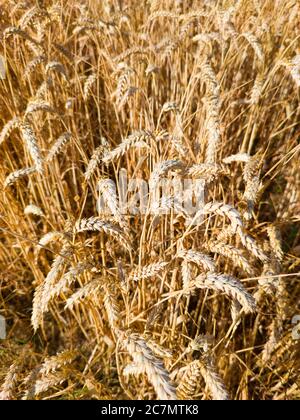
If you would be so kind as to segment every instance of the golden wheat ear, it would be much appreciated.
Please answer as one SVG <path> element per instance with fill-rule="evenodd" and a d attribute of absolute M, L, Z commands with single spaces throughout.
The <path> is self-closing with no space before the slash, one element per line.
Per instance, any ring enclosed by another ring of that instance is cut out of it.
<path fill-rule="evenodd" d="M 122 333 L 120 340 L 122 346 L 128 351 L 134 362 L 134 369 L 125 370 L 125 374 L 140 374 L 144 373 L 147 375 L 148 379 L 153 386 L 157 394 L 157 398 L 160 400 L 177 400 L 175 389 L 170 380 L 169 375 L 160 359 L 155 356 L 150 348 L 142 337 L 137 334 L 128 334 Z"/>
<path fill-rule="evenodd" d="M 43 161 L 40 148 L 39 147 L 37 139 L 33 129 L 29 122 L 25 120 L 20 125 L 20 130 L 25 144 L 31 156 L 35 166 L 37 172 L 42 173 L 43 171 Z"/>

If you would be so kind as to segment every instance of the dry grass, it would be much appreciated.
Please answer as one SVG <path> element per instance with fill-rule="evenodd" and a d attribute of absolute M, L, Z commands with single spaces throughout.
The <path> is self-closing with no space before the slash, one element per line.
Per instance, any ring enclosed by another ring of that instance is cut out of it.
<path fill-rule="evenodd" d="M 157 399 L 201 399 L 272 400 L 299 399 L 299 342 L 292 333 L 292 318 L 299 313 L 300 135 L 300 6 L 298 0 L 196 0 L 176 1 L 104 0 L 1 1 L 1 53 L 6 62 L 6 78 L 0 81 L 0 311 L 7 323 L 7 339 L 0 341 L 0 399 Z M 173 196 L 149 202 L 142 214 L 123 213 L 118 197 L 119 176 L 125 168 L 129 178 L 148 181 L 151 191 L 166 177 L 177 185 L 186 177 L 205 182 L 204 207 L 194 216 L 204 215 L 201 223 L 196 225 L 177 201 L 174 209 Z M 111 214 L 96 210 L 99 192 Z"/>

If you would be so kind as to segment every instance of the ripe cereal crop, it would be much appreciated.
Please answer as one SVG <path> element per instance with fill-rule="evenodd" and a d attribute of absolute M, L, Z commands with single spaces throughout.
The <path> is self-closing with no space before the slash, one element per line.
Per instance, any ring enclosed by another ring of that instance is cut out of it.
<path fill-rule="evenodd" d="M 298 0 L 72 0 L 18 1 L 0 1 L 0 50 L 4 71 L 0 80 L 0 322 L 0 347 L 0 400 L 52 399 L 83 400 L 299 400 L 300 350 L 296 322 L 300 314 L 300 140 L 300 4 Z"/>

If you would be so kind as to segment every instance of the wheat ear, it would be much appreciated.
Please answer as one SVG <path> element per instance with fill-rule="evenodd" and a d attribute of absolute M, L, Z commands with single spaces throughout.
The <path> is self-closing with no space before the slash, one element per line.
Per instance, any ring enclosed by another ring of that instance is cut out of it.
<path fill-rule="evenodd" d="M 67 380 L 68 376 L 67 372 L 55 372 L 53 375 L 53 373 L 41 378 L 36 381 L 32 387 L 28 390 L 26 392 L 23 398 L 24 400 L 31 399 L 47 391 L 51 388 L 60 385 Z"/>
<path fill-rule="evenodd" d="M 49 232 L 42 236 L 42 237 L 39 241 L 35 250 L 35 260 L 37 260 L 39 253 L 41 250 L 41 249 L 45 247 L 50 243 L 54 241 L 63 237 L 63 234 L 60 232 L 52 231 L 54 232 Z"/>
<path fill-rule="evenodd" d="M 126 249 L 131 250 L 130 245 L 127 239 L 120 228 L 113 224 L 105 221 L 97 217 L 91 217 L 88 219 L 83 219 L 79 220 L 75 223 L 74 230 L 75 234 L 88 231 L 92 231 L 103 232 L 116 238 Z"/>
<path fill-rule="evenodd" d="M 53 356 L 46 358 L 39 371 L 40 375 L 48 375 L 49 373 L 53 373 L 58 370 L 62 367 L 72 363 L 75 358 L 77 355 L 76 351 L 70 350 L 65 350 L 61 352 L 60 352 Z"/>
<path fill-rule="evenodd" d="M 35 166 L 34 166 L 27 168 L 23 168 L 9 174 L 5 180 L 4 183 L 4 188 L 5 188 L 12 185 L 18 181 L 20 179 L 24 177 L 32 174 L 36 172 L 37 170 Z"/>
<path fill-rule="evenodd" d="M 176 394 L 175 389 L 171 383 L 168 373 L 164 367 L 163 362 L 155 356 L 143 338 L 138 334 L 133 333 L 129 334 L 122 333 L 120 336 L 120 341 L 123 347 L 126 349 L 133 359 L 134 365 L 136 366 L 139 373 L 146 373 L 148 379 L 153 386 L 157 394 L 157 398 L 160 400 L 176 400 Z"/>
<path fill-rule="evenodd" d="M 83 92 L 84 99 L 86 102 L 91 94 L 91 90 L 93 86 L 97 80 L 97 75 L 94 73 L 92 73 L 92 74 L 88 76 L 85 82 Z"/>
<path fill-rule="evenodd" d="M 212 396 L 213 400 L 228 400 L 229 396 L 224 383 L 217 371 L 212 356 L 207 355 L 199 361 L 199 366 L 201 374 L 205 380 L 207 386 Z"/>
<path fill-rule="evenodd" d="M 122 326 L 121 309 L 118 301 L 117 288 L 114 284 L 106 282 L 103 286 L 104 294 L 104 305 L 107 315 L 110 327 L 114 330 L 117 331 L 120 326 Z"/>
<path fill-rule="evenodd" d="M 279 229 L 275 226 L 274 225 L 270 225 L 269 227 L 268 225 L 267 231 L 269 238 L 270 244 L 274 254 L 279 262 L 283 261 L 284 253 L 281 244 L 281 237 Z"/>
<path fill-rule="evenodd" d="M 231 276 L 227 275 L 219 274 L 209 274 L 205 276 L 201 275 L 196 278 L 194 283 L 196 288 L 205 289 L 211 289 L 215 291 L 220 293 L 224 293 L 232 299 L 237 300 L 241 305 L 245 313 L 252 313 L 256 311 L 256 302 L 253 296 L 247 292 L 241 282 Z"/>
<path fill-rule="evenodd" d="M 261 64 L 263 64 L 265 60 L 265 55 L 261 44 L 256 37 L 252 33 L 248 32 L 244 33 L 241 35 L 246 38 L 249 43 L 252 47 L 257 57 Z"/>
<path fill-rule="evenodd" d="M 154 138 L 153 135 L 150 131 L 142 130 L 136 132 L 132 134 L 127 138 L 122 141 L 115 149 L 107 153 L 106 154 L 103 158 L 103 162 L 107 164 L 121 157 L 128 151 L 136 145 L 142 141 L 147 143 L 150 140 Z"/>
<path fill-rule="evenodd" d="M 228 169 L 223 165 L 218 164 L 214 163 L 203 163 L 201 164 L 195 164 L 189 167 L 186 171 L 188 175 L 193 177 L 194 178 L 202 178 L 210 182 L 214 180 L 222 175 L 228 175 L 229 173 Z"/>
<path fill-rule="evenodd" d="M 196 392 L 198 384 L 200 380 L 201 376 L 200 364 L 198 360 L 195 360 L 188 365 L 185 370 L 183 374 L 179 384 L 176 389 L 176 392 L 179 399 L 184 400 L 192 400 Z"/>
<path fill-rule="evenodd" d="M 26 207 L 24 210 L 24 214 L 27 215 L 34 215 L 42 217 L 44 216 L 44 215 L 43 211 L 37 206 L 32 204 L 27 206 Z"/>
<path fill-rule="evenodd" d="M 25 118 L 28 118 L 28 116 L 34 113 L 44 111 L 42 112 L 46 112 L 59 115 L 58 114 L 58 112 L 46 101 L 40 98 L 38 98 L 29 102 L 26 109 L 25 114 L 24 113 Z"/>
<path fill-rule="evenodd" d="M 13 117 L 8 123 L 6 123 L 2 129 L 0 136 L 0 145 L 9 137 L 11 133 L 14 129 L 19 127 L 20 121 L 21 120 L 17 117 Z"/>
<path fill-rule="evenodd" d="M 99 279 L 94 279 L 78 290 L 66 301 L 65 309 L 72 309 L 75 304 L 79 304 L 80 303 L 85 299 L 89 297 L 93 297 L 99 290 L 101 286 Z"/>
<path fill-rule="evenodd" d="M 161 262 L 154 263 L 140 268 L 139 267 L 133 270 L 129 276 L 129 279 L 137 282 L 143 279 L 147 279 L 157 275 L 164 270 L 168 263 L 163 261 Z"/>
<path fill-rule="evenodd" d="M 124 222 L 119 206 L 117 194 L 116 190 L 116 186 L 114 182 L 108 178 L 102 178 L 98 183 L 98 191 L 101 195 L 105 203 L 108 207 L 115 219 L 116 220 L 117 220 L 121 227 L 125 226 Z"/>
<path fill-rule="evenodd" d="M 46 162 L 49 163 L 54 159 L 54 157 L 58 155 L 63 147 L 65 146 L 67 142 L 69 142 L 72 136 L 71 133 L 67 132 L 65 132 L 59 137 L 49 151 L 47 156 L 46 158 Z"/>
<path fill-rule="evenodd" d="M 85 176 L 85 180 L 87 181 L 91 178 L 105 153 L 105 152 L 108 153 L 108 143 L 106 139 L 105 138 L 101 138 L 101 145 L 97 147 L 94 151 L 92 156 L 88 164 L 86 171 L 84 175 Z"/>
<path fill-rule="evenodd" d="M 51 291 L 54 286 L 56 281 L 58 277 L 61 273 L 64 268 L 65 263 L 67 258 L 72 255 L 72 249 L 68 244 L 64 244 L 60 254 L 62 254 L 56 257 L 49 272 L 46 277 L 43 284 L 39 285 L 35 292 L 33 303 L 32 315 L 31 322 L 32 320 L 32 325 L 35 331 L 37 330 L 42 321 L 43 315 L 48 309 L 48 307 L 51 295 Z"/>
<path fill-rule="evenodd" d="M 208 255 L 192 250 L 182 250 L 177 253 L 177 258 L 183 259 L 186 262 L 193 263 L 198 265 L 204 268 L 204 270 L 212 272 L 216 271 L 215 270 L 215 265 L 213 260 Z"/>
<path fill-rule="evenodd" d="M 80 262 L 75 266 L 67 271 L 51 290 L 50 293 L 50 299 L 52 299 L 58 296 L 62 293 L 66 293 L 70 287 L 76 280 L 80 275 L 89 270 L 92 268 L 92 265 L 88 263 L 84 262 Z"/>
<path fill-rule="evenodd" d="M 240 162 L 245 163 L 249 162 L 251 158 L 249 154 L 247 153 L 239 153 L 237 154 L 231 155 L 223 159 L 223 163 L 228 164 L 232 163 L 233 162 Z"/>
<path fill-rule="evenodd" d="M 179 169 L 183 166 L 181 161 L 179 160 L 167 160 L 169 161 L 165 161 L 157 163 L 154 168 L 150 176 L 149 183 L 149 187 L 151 192 L 152 191 L 159 186 L 158 185 L 159 181 L 162 176 L 167 174 L 170 170 Z"/>
<path fill-rule="evenodd" d="M 251 275 L 253 274 L 253 269 L 247 260 L 243 255 L 241 250 L 237 248 L 236 248 L 232 245 L 227 244 L 223 242 L 217 241 L 213 241 L 215 242 L 208 242 L 207 246 L 210 252 L 216 253 L 232 260 L 232 261 L 236 266 L 241 268 L 247 273 Z"/>
<path fill-rule="evenodd" d="M 17 363 L 13 363 L 9 368 L 7 373 L 4 379 L 4 381 L 0 389 L 0 400 L 12 400 L 14 397 L 14 392 L 15 388 L 18 378 L 18 374 L 20 367 Z"/>
<path fill-rule="evenodd" d="M 37 141 L 36 136 L 30 124 L 26 121 L 25 121 L 20 124 L 20 128 L 23 139 L 34 162 L 36 171 L 42 174 L 43 170 L 43 161 L 41 156 L 41 152 L 38 145 Z"/>
<path fill-rule="evenodd" d="M 203 210 L 199 210 L 204 214 L 217 214 L 219 215 L 228 217 L 230 219 L 233 230 L 236 231 L 238 228 L 243 226 L 243 223 L 240 215 L 238 211 L 233 207 L 227 204 L 226 204 L 219 202 L 210 202 L 204 206 Z"/>

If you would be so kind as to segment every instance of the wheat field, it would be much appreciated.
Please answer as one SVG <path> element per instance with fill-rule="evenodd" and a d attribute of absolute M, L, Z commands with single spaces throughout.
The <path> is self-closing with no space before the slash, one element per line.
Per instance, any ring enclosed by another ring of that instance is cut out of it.
<path fill-rule="evenodd" d="M 300 399 L 299 369 L 300 273 L 300 23 L 299 0 L 102 0 L 12 1 L 0 1 L 0 21 L 2 73 L 0 86 L 0 304 L 0 400 L 44 399 L 97 400 L 295 400 Z M 122 175 L 131 180 L 125 208 L 121 199 Z M 189 209 L 178 198 L 181 185 Z M 146 188 L 144 195 L 136 193 L 141 184 Z M 171 185 L 168 195 L 161 192 L 166 184 Z"/>

